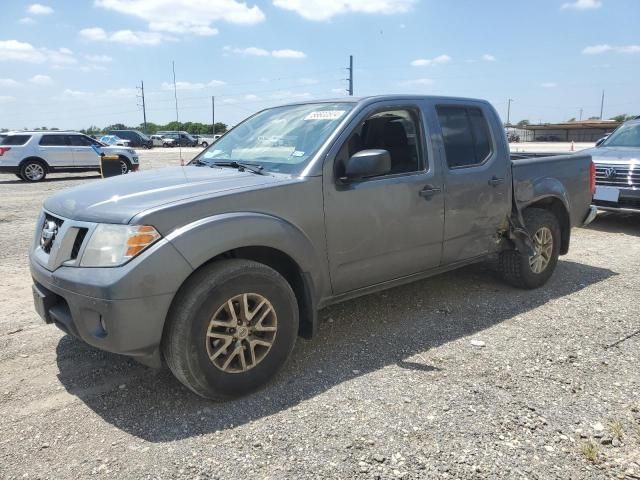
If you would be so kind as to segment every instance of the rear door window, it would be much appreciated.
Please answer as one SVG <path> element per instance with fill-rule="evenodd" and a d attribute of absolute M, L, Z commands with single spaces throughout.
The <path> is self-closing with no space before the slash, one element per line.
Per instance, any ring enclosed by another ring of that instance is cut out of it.
<path fill-rule="evenodd" d="M 42 146 L 68 146 L 69 144 L 68 135 L 43 135 L 39 143 Z"/>
<path fill-rule="evenodd" d="M 487 121 L 479 108 L 471 107 L 447 106 L 437 106 L 437 113 L 441 128 L 447 163 L 450 169 L 469 167 L 482 164 L 492 152 L 492 144 Z"/>
<path fill-rule="evenodd" d="M 25 144 L 31 137 L 31 135 L 10 135 L 0 139 L 0 144 L 5 145 L 16 146 L 20 146 Z"/>

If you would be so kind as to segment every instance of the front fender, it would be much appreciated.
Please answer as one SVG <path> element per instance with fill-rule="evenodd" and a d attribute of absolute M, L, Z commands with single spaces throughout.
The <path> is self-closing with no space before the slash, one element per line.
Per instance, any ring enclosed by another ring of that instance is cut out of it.
<path fill-rule="evenodd" d="M 314 284 L 315 294 L 322 292 L 326 284 L 322 266 L 322 260 L 312 242 L 302 230 L 284 219 L 270 215 L 252 212 L 237 212 L 210 216 L 186 225 L 170 233 L 167 238 L 185 258 L 195 270 L 211 259 L 225 252 L 242 247 L 268 247 L 281 251 L 293 259 L 303 272 L 310 274 Z"/>

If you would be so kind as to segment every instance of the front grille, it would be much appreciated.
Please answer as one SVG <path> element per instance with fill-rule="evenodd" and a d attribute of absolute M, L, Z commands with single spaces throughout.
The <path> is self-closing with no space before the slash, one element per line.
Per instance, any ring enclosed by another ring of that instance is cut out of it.
<path fill-rule="evenodd" d="M 70 259 L 77 259 L 79 252 L 88 230 L 87 228 L 79 228 L 70 254 Z"/>
<path fill-rule="evenodd" d="M 596 165 L 596 184 L 606 186 L 614 186 L 626 188 L 640 188 L 640 164 L 602 164 L 600 165 Z"/>
<path fill-rule="evenodd" d="M 46 213 L 43 223 L 40 236 L 40 245 L 43 251 L 48 254 L 51 250 L 56 240 L 57 235 L 63 224 L 64 220 Z"/>

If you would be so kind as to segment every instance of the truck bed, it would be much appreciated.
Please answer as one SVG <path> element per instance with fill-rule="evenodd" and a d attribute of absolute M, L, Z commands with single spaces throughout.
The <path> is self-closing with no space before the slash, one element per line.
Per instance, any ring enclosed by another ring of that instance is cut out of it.
<path fill-rule="evenodd" d="M 582 155 L 578 154 L 570 155 L 563 154 L 551 156 L 532 156 L 527 158 L 515 159 L 511 161 L 512 167 L 513 187 L 516 205 L 521 209 L 539 200 L 544 195 L 548 195 L 551 191 L 554 197 L 563 202 L 569 212 L 571 226 L 580 226 L 588 214 L 592 199 L 592 193 L 590 188 L 592 159 L 590 155 Z"/>

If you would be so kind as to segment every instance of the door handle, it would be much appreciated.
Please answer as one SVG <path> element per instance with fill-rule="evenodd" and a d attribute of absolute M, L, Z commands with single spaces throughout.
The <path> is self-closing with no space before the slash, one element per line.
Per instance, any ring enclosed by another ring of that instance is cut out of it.
<path fill-rule="evenodd" d="M 435 194 L 440 192 L 442 188 L 431 186 L 433 185 L 428 185 L 423 188 L 423 189 L 419 191 L 419 195 L 424 198 L 428 199 L 432 197 Z"/>
<path fill-rule="evenodd" d="M 488 184 L 494 187 L 495 187 L 503 183 L 504 182 L 504 178 L 499 178 L 495 176 L 492 177 L 492 178 L 488 180 Z"/>

